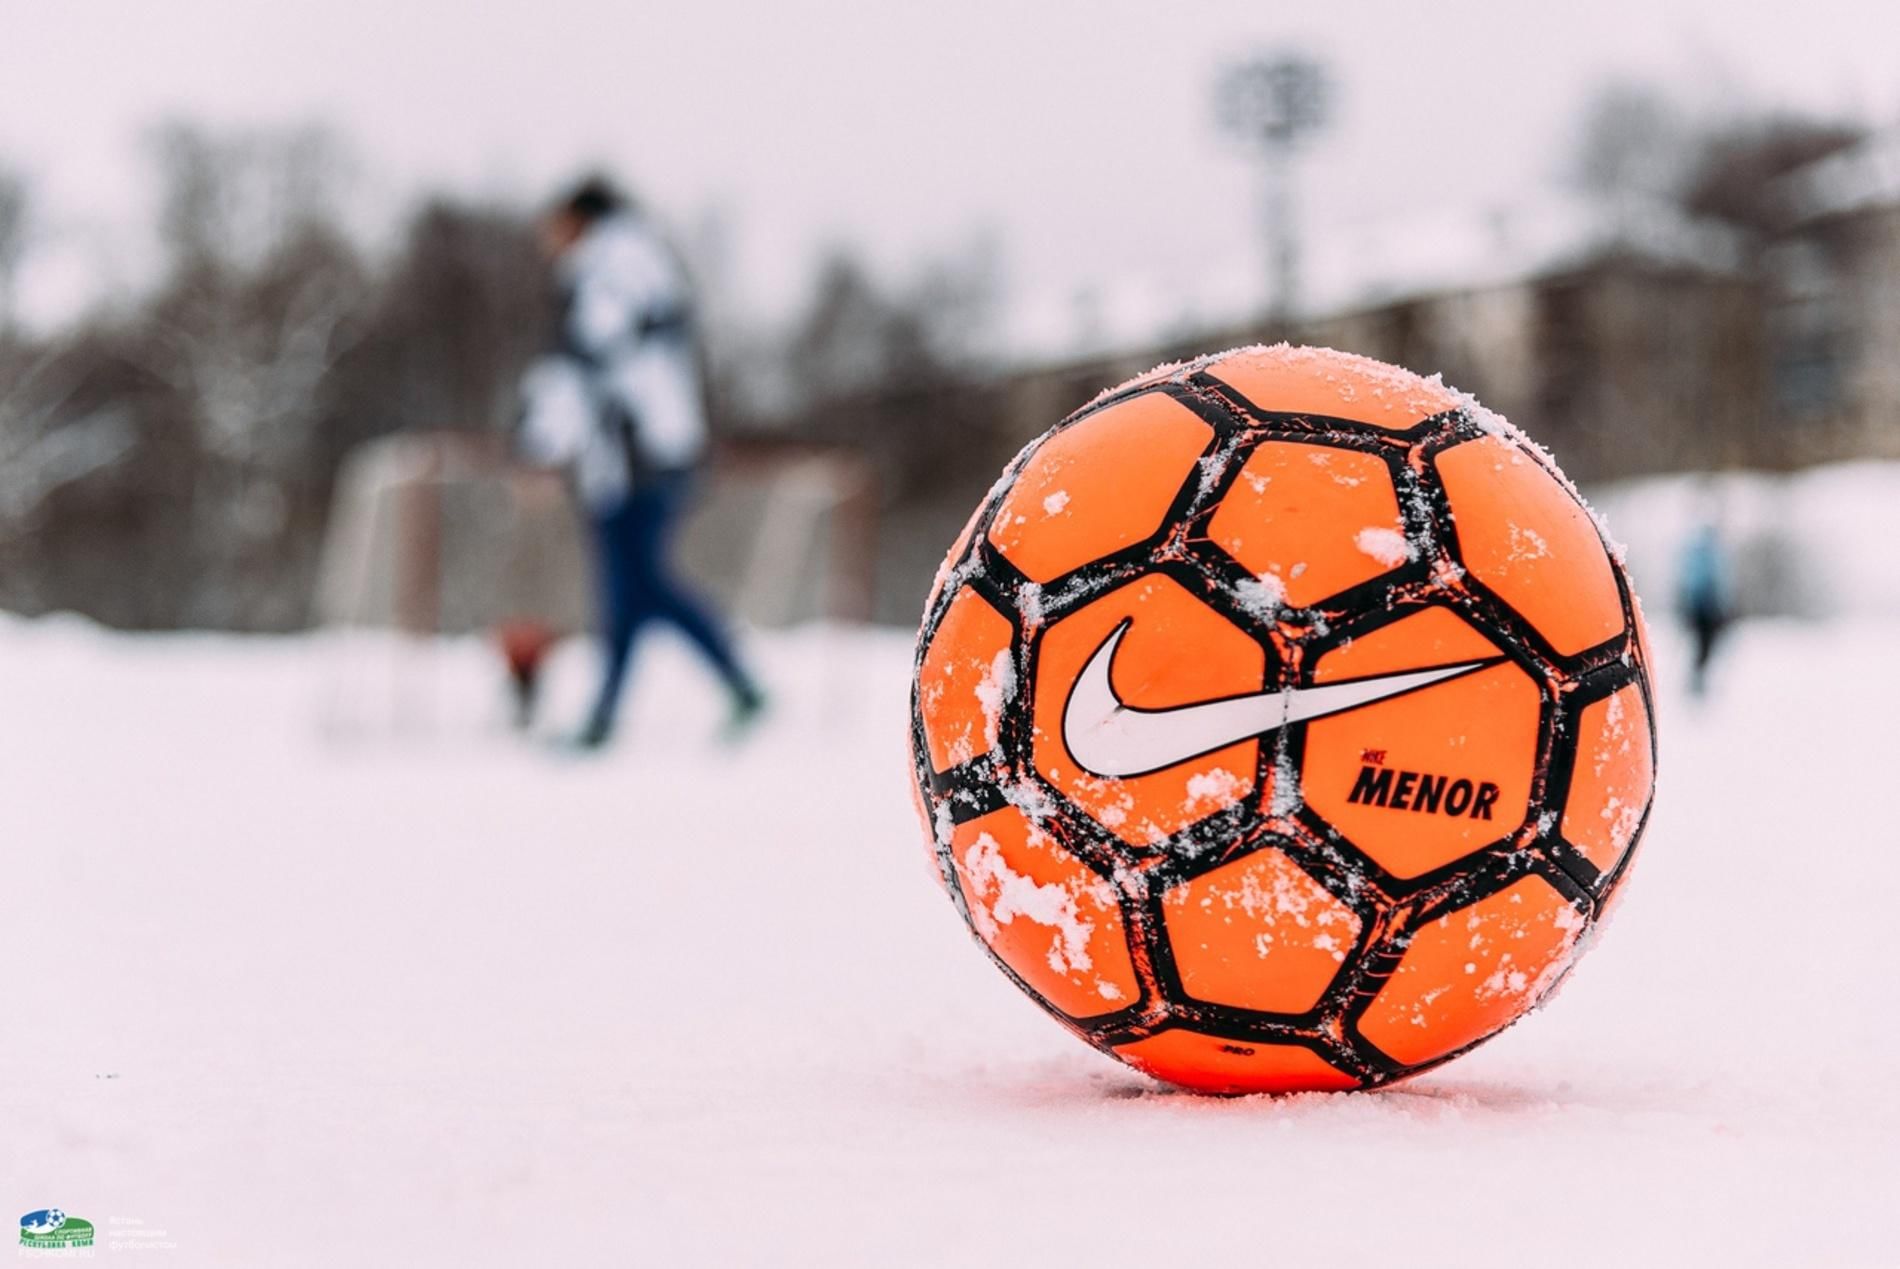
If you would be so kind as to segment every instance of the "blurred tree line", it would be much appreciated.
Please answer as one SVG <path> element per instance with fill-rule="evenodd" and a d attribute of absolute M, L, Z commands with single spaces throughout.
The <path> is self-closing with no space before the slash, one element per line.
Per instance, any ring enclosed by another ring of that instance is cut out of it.
<path fill-rule="evenodd" d="M 532 209 L 437 195 L 417 205 L 390 243 L 370 250 L 346 228 L 347 154 L 321 129 L 227 133 L 174 124 L 150 136 L 162 267 L 153 287 L 53 334 L 30 333 L 13 320 L 15 283 L 36 236 L 31 188 L 0 168 L 0 609 L 31 613 L 70 608 L 119 627 L 284 630 L 305 625 L 333 486 L 344 456 L 365 440 L 408 429 L 464 429 L 504 435 L 515 419 L 518 371 L 546 342 L 551 282 L 536 243 Z M 1646 88 L 1610 89 L 1585 113 L 1572 173 L 1610 221 L 1642 221 L 1660 204 L 1724 249 L 1733 286 L 1684 299 L 1660 336 L 1626 316 L 1658 308 L 1654 284 L 1612 295 L 1579 275 L 1539 280 L 1536 317 L 1514 342 L 1492 340 L 1467 301 L 1408 301 L 1310 324 L 1306 336 L 1435 370 L 1524 416 L 1597 477 L 1650 466 L 1759 461 L 1759 453 L 1724 454 L 1721 427 L 1739 436 L 1759 423 L 1713 425 L 1707 385 L 1771 374 L 1762 339 L 1710 343 L 1709 305 L 1773 289 L 1772 253 L 1788 218 L 1780 178 L 1863 137 L 1854 123 L 1743 109 L 1699 117 Z M 895 620 L 912 616 L 939 554 L 1007 456 L 1038 431 L 1109 383 L 1161 360 L 1259 336 L 1257 328 L 1211 332 L 1110 358 L 1004 373 L 994 342 L 1003 284 L 996 245 L 980 239 L 893 282 L 841 247 L 820 259 L 802 308 L 771 330 L 752 326 L 732 295 L 716 231 L 692 250 L 715 431 L 729 442 L 848 447 L 867 458 L 880 487 L 879 612 Z M 1711 345 L 1690 372 L 1669 329 Z M 1650 417 L 1680 421 L 1659 446 Z M 1537 379 L 1514 396 L 1509 377 Z M 1736 399 L 1768 401 L 1752 386 Z"/>
<path fill-rule="evenodd" d="M 1868 136 L 1864 124 L 1791 111 L 1734 107 L 1713 115 L 1698 115 L 1658 89 L 1639 83 L 1614 83 L 1600 92 L 1587 110 L 1573 170 L 1578 185 L 1607 204 L 1612 216 L 1658 201 L 1678 209 L 1688 220 L 1728 229 L 1751 259 L 1786 230 L 1790 210 L 1777 180 Z"/>
<path fill-rule="evenodd" d="M 14 321 L 13 285 L 33 237 L 31 192 L 22 178 L 0 169 L 0 608 L 27 613 L 72 609 L 117 627 L 291 630 L 306 624 L 332 488 L 344 456 L 364 440 L 407 429 L 465 429 L 505 435 L 515 421 L 519 370 L 546 344 L 552 281 L 537 245 L 533 209 L 433 196 L 413 211 L 391 247 L 373 254 L 349 234 L 341 208 L 348 158 L 321 129 L 225 133 L 171 124 L 148 138 L 159 187 L 157 226 L 163 263 L 156 286 L 127 306 L 99 310 L 54 335 L 30 335 Z M 932 426 L 926 409 L 900 434 L 888 426 L 890 395 L 924 400 L 979 373 L 970 332 L 984 329 L 993 271 L 985 260 L 955 259 L 927 269 L 908 287 L 888 288 L 842 249 L 823 261 L 804 312 L 770 337 L 746 332 L 712 286 L 705 288 L 709 392 L 719 433 L 848 446 L 867 452 L 895 497 L 954 445 L 954 425 Z"/>
<path fill-rule="evenodd" d="M 53 337 L 31 338 L 7 322 L 0 337 L 0 606 L 28 612 L 70 608 L 120 627 L 286 629 L 303 624 L 333 478 L 344 454 L 368 437 L 407 427 L 494 427 L 509 415 L 514 369 L 538 344 L 544 281 L 532 234 L 519 214 L 437 199 L 418 209 L 389 258 L 374 260 L 344 231 L 336 203 L 343 159 L 333 139 L 317 130 L 224 135 L 170 125 L 149 139 L 160 182 L 158 230 L 163 262 L 157 285 L 128 308 L 100 311 Z M 0 263 L 18 262 L 27 199 L 18 191 L 9 201 L 16 237 Z"/>

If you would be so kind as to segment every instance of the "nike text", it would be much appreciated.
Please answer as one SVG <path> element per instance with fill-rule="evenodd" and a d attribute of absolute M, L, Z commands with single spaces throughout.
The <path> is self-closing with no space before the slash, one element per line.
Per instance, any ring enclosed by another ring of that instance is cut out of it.
<path fill-rule="evenodd" d="M 1413 771 L 1366 765 L 1361 769 L 1348 798 L 1348 802 L 1416 812 L 1438 813 L 1488 820 L 1501 792 L 1496 784 Z"/>

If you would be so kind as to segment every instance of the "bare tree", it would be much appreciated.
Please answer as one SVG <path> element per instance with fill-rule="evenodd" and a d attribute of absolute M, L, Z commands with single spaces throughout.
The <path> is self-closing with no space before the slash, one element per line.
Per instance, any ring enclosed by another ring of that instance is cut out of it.
<path fill-rule="evenodd" d="M 347 404 L 337 439 L 345 445 L 400 428 L 503 430 L 512 424 L 517 406 L 516 388 L 522 368 L 543 345 L 552 308 L 549 276 L 530 217 L 516 209 L 434 198 L 413 214 L 398 250 L 385 269 L 358 345 L 337 368 L 338 388 Z"/>
<path fill-rule="evenodd" d="M 1866 129 L 1859 124 L 1780 111 L 1738 110 L 1718 117 L 1697 119 L 1659 90 L 1635 84 L 1617 84 L 1603 90 L 1588 109 L 1573 169 L 1579 186 L 1624 213 L 1634 203 L 1669 205 L 1690 219 L 1721 224 L 1758 240 L 1779 231 L 1784 214 L 1775 189 L 1775 179 L 1864 138 Z"/>
<path fill-rule="evenodd" d="M 1603 89 L 1587 108 L 1572 172 L 1577 185 L 1588 194 L 1611 201 L 1632 196 L 1666 200 L 1676 196 L 1690 142 L 1689 125 L 1677 106 L 1653 88 L 1635 83 L 1615 83 Z"/>
<path fill-rule="evenodd" d="M 1001 286 L 994 244 L 980 239 L 967 252 L 936 260 L 902 286 L 887 285 L 851 254 L 835 250 L 820 264 L 808 304 L 769 360 L 777 372 L 779 434 L 854 448 L 871 458 L 887 509 L 928 496 L 972 466 L 987 467 L 993 412 L 985 408 L 993 309 Z"/>
<path fill-rule="evenodd" d="M 1777 179 L 1864 139 L 1867 129 L 1852 122 L 1784 113 L 1770 113 L 1741 117 L 1712 126 L 1699 136 L 1679 193 L 1684 209 L 1694 215 L 1716 218 L 1760 237 L 1785 229 L 1786 211 L 1776 185 Z"/>
<path fill-rule="evenodd" d="M 171 258 L 170 280 L 155 310 L 153 371 L 189 401 L 207 451 L 240 465 L 278 468 L 295 461 L 323 404 L 319 388 L 343 347 L 343 322 L 357 308 L 360 278 L 356 260 L 329 215 L 329 188 L 337 161 L 323 134 L 301 131 L 221 139 L 177 124 L 158 134 L 157 147 L 165 188 L 160 227 Z"/>
<path fill-rule="evenodd" d="M 37 351 L 0 374 L 0 536 L 15 534 L 32 526 L 51 493 L 110 466 L 130 452 L 137 440 L 130 412 L 118 401 L 74 408 L 90 369 L 85 362 L 61 356 L 62 350 L 56 347 Z"/>
<path fill-rule="evenodd" d="M 333 368 L 356 336 L 355 321 L 364 306 L 364 269 L 331 211 L 341 158 L 325 134 L 308 130 L 218 135 L 175 124 L 158 132 L 153 143 L 162 181 L 161 235 L 170 261 L 166 281 L 148 308 L 143 339 L 135 355 L 151 375 L 169 389 L 189 423 L 197 456 L 191 503 L 191 533 L 203 581 L 195 619 L 211 625 L 284 625 L 299 619 L 303 600 L 297 560 L 312 551 L 308 521 L 321 517 L 322 474 L 316 471 L 318 434 L 330 416 Z"/>
<path fill-rule="evenodd" d="M 964 381 L 979 371 L 986 346 L 983 337 L 996 299 L 998 275 L 993 243 L 978 243 L 968 255 L 930 262 L 906 287 L 890 287 L 874 276 L 861 259 L 837 249 L 820 261 L 807 307 L 786 337 L 784 352 L 792 398 L 803 407 L 850 397 L 937 389 Z"/>
<path fill-rule="evenodd" d="M 13 326 L 18 271 L 28 246 L 30 202 L 25 178 L 16 171 L 0 166 L 0 343 L 10 336 Z"/>

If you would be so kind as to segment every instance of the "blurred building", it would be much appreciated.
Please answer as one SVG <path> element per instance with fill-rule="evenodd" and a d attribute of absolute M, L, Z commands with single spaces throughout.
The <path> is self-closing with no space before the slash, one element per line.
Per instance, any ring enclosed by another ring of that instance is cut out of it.
<path fill-rule="evenodd" d="M 1553 218 L 1555 229 L 1516 236 L 1520 246 L 1460 270 L 1446 266 L 1446 250 L 1426 250 L 1438 275 L 1480 277 L 1476 284 L 1390 287 L 1382 297 L 1304 321 L 1297 338 L 1436 373 L 1525 427 L 1585 483 L 1680 472 L 1751 469 L 1785 471 L 1852 457 L 1900 457 L 1900 138 L 1889 137 L 1829 158 L 1789 180 L 1792 213 L 1785 232 L 1763 248 L 1719 224 L 1690 221 L 1664 206 L 1623 206 L 1596 220 Z M 1115 353 L 1023 368 L 909 408 L 963 419 L 963 444 L 926 491 L 887 511 L 879 552 L 876 615 L 895 623 L 914 619 L 936 560 L 996 473 L 1023 444 L 1105 388 L 1158 364 L 1265 338 L 1261 325 L 1245 323 Z"/>
<path fill-rule="evenodd" d="M 1771 413 L 1800 439 L 1803 457 L 1900 457 L 1900 129 L 1875 136 L 1791 174 L 1781 182 L 1780 194 L 1789 216 L 1789 231 L 1768 253 L 1765 270 L 1772 300 L 1767 320 L 1775 356 Z"/>
<path fill-rule="evenodd" d="M 1528 427 L 1581 478 L 1769 461 L 1774 441 L 1763 433 L 1768 372 L 1761 292 L 1721 227 L 1689 224 L 1659 208 L 1622 218 L 1599 235 L 1546 245 L 1505 270 L 1473 261 L 1474 284 L 1402 290 L 1305 321 L 1296 338 L 1432 372 Z M 1258 324 L 1242 324 L 1118 356 L 1026 371 L 1013 378 L 1010 397 L 1023 413 L 1005 428 L 1020 441 L 1109 384 L 1156 363 L 1259 340 L 1266 334 Z"/>

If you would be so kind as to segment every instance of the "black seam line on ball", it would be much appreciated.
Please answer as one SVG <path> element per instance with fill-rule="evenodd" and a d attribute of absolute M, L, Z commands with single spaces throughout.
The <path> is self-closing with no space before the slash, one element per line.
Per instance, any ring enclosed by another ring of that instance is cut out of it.
<path fill-rule="evenodd" d="M 1254 427 L 1278 427 L 1293 431 L 1332 429 L 1385 438 L 1402 444 L 1422 439 L 1449 422 L 1464 422 L 1482 432 L 1482 428 L 1463 405 L 1455 406 L 1429 414 L 1402 428 L 1395 428 L 1346 417 L 1306 411 L 1275 411 L 1260 407 L 1236 387 L 1206 370 L 1199 370 L 1187 380 L 1202 391 L 1221 397 L 1232 403 L 1231 407 Z"/>
<path fill-rule="evenodd" d="M 1455 429 L 1421 443 L 1418 453 L 1433 479 L 1420 485 L 1433 510 L 1433 519 L 1444 548 L 1462 573 L 1461 584 L 1488 602 L 1488 615 L 1500 622 L 1562 674 L 1577 675 L 1620 657 L 1634 638 L 1634 620 L 1628 584 L 1623 571 L 1588 510 L 1566 488 L 1563 493 L 1591 521 L 1593 537 L 1605 553 L 1618 593 L 1622 629 L 1600 641 L 1569 654 L 1558 651 L 1541 630 L 1473 571 L 1465 555 L 1448 489 L 1444 484 L 1437 460 L 1449 449 L 1496 434 L 1478 426 L 1470 431 Z M 1513 447 L 1548 474 L 1548 465 L 1524 446 L 1513 443 Z"/>

